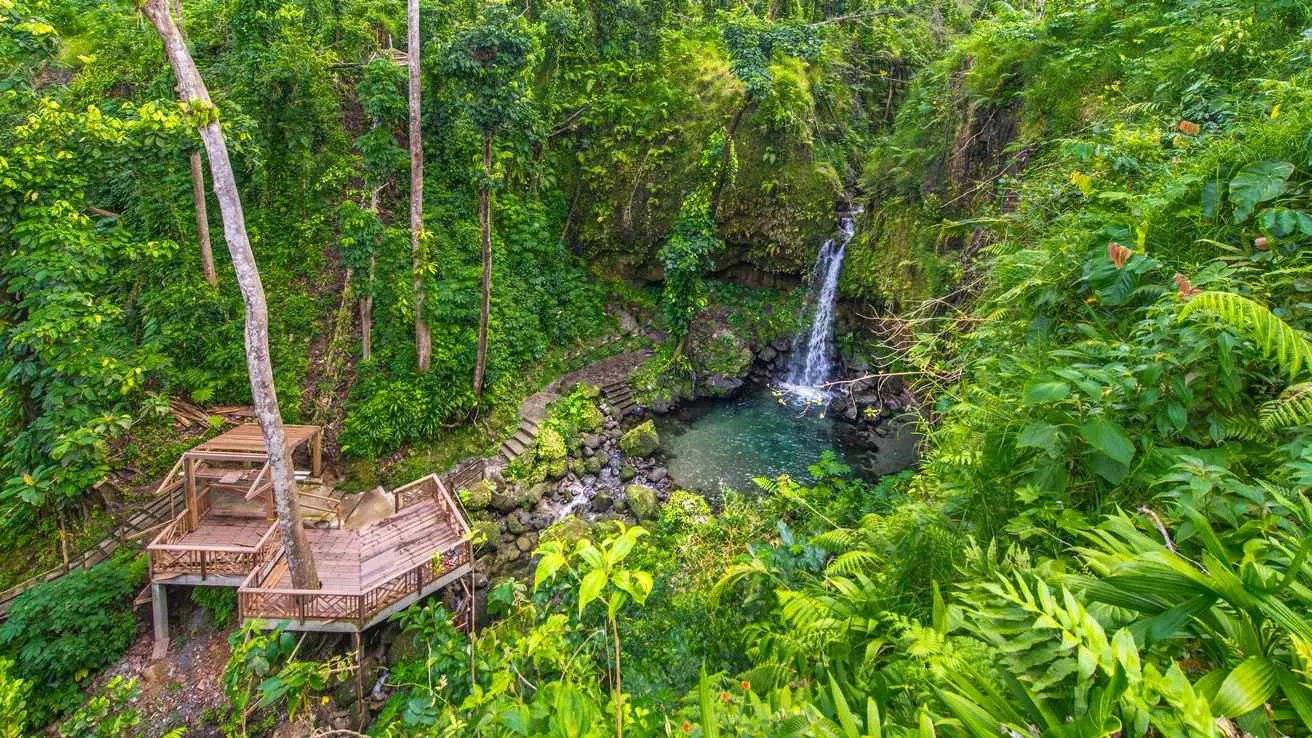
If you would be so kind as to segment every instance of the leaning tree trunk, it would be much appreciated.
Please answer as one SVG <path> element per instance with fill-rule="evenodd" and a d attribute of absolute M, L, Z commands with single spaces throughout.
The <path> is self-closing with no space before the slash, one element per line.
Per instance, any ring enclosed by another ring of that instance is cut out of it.
<path fill-rule="evenodd" d="M 189 154 L 196 225 L 204 277 L 211 287 L 217 286 L 217 278 L 210 236 L 203 169 L 200 151 L 196 150 Z"/>
<path fill-rule="evenodd" d="M 484 179 L 480 192 L 480 213 L 483 265 L 481 311 L 473 390 L 476 400 L 481 397 L 486 363 L 490 306 L 491 273 L 492 269 L 490 206 L 490 190 L 492 138 L 490 133 L 484 135 L 483 148 Z"/>
<path fill-rule="evenodd" d="M 423 200 L 423 157 L 420 118 L 420 56 L 419 5 L 418 0 L 408 0 L 407 7 L 408 24 L 407 55 L 409 78 L 408 102 L 409 112 L 409 145 L 411 176 L 410 189 L 410 224 L 413 267 L 414 272 L 413 281 L 417 367 L 419 372 L 427 372 L 431 362 L 431 332 L 424 318 L 425 289 L 422 268 L 423 256 L 421 239 Z"/>
<path fill-rule="evenodd" d="M 167 0 L 145 0 L 140 6 L 142 13 L 154 26 L 163 41 L 166 54 L 176 77 L 179 97 L 200 120 L 199 131 L 210 165 L 213 187 L 220 209 L 224 233 L 245 305 L 245 349 L 255 411 L 262 430 L 272 474 L 274 501 L 285 548 L 289 574 L 294 587 L 300 589 L 318 589 L 319 583 L 313 559 L 302 524 L 293 473 L 278 405 L 269 353 L 267 307 L 261 280 L 247 234 L 242 208 L 224 138 L 206 86 L 168 9 Z"/>

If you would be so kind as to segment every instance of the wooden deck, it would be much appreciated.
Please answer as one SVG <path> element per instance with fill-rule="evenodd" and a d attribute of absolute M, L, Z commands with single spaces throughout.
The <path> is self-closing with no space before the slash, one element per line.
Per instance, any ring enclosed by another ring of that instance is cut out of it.
<path fill-rule="evenodd" d="M 322 587 L 303 591 L 290 586 L 281 532 L 272 514 L 271 473 L 259 427 L 251 424 L 231 430 L 188 451 L 159 486 L 162 494 L 185 490 L 186 505 L 148 546 L 156 611 L 157 648 L 168 640 L 164 584 L 238 586 L 240 618 L 305 630 L 362 631 L 422 597 L 459 579 L 469 608 L 458 614 L 467 621 L 472 610 L 472 588 L 463 580 L 472 570 L 472 552 L 467 521 L 439 478 L 432 474 L 395 491 L 396 511 L 388 517 L 358 529 L 308 528 L 306 533 Z M 289 456 L 302 449 L 311 469 L 296 474 L 319 475 L 321 430 L 312 426 L 286 426 Z M 299 489 L 303 504 L 307 497 L 337 502 Z"/>
<path fill-rule="evenodd" d="M 359 631 L 376 624 L 398 610 L 464 576 L 472 570 L 472 550 L 467 525 L 454 502 L 437 476 L 428 476 L 397 491 L 397 513 L 361 529 L 319 529 L 306 531 L 322 586 L 316 590 L 293 589 L 280 551 L 252 571 L 239 589 L 239 611 L 243 620 L 252 619 L 283 623 L 290 629 Z"/>

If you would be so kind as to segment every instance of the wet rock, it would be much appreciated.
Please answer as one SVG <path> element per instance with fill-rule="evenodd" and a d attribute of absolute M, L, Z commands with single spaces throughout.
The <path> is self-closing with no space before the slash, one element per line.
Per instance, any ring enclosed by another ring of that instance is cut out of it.
<path fill-rule="evenodd" d="M 537 546 L 538 535 L 532 532 L 528 532 L 518 537 L 515 542 L 517 549 L 522 552 L 529 553 Z"/>
<path fill-rule="evenodd" d="M 762 361 L 768 362 L 774 359 L 779 353 L 771 346 L 768 345 L 759 352 L 759 359 Z"/>
<path fill-rule="evenodd" d="M 595 433 L 585 434 L 582 441 L 584 447 L 594 451 L 601 446 L 604 440 L 601 435 Z"/>
<path fill-rule="evenodd" d="M 590 503 L 590 509 L 595 512 L 604 512 L 610 510 L 614 503 L 612 498 L 607 492 L 598 492 L 592 499 Z"/>
<path fill-rule="evenodd" d="M 572 475 L 576 476 L 582 476 L 586 471 L 585 462 L 581 459 L 576 458 L 569 461 L 569 470 Z"/>
<path fill-rule="evenodd" d="M 522 511 L 517 511 L 507 516 L 505 528 L 507 532 L 514 535 L 518 535 L 524 533 L 527 529 L 525 521 L 525 513 Z"/>
<path fill-rule="evenodd" d="M 584 465 L 587 474 L 596 475 L 601 472 L 602 462 L 600 456 L 593 456 L 585 460 Z"/>
<path fill-rule="evenodd" d="M 478 482 L 459 492 L 466 510 L 475 511 L 486 509 L 491 504 L 495 489 L 494 485 L 486 479 Z"/>
<path fill-rule="evenodd" d="M 655 483 L 664 480 L 668 475 L 668 470 L 664 467 L 657 466 L 650 470 L 646 475 L 649 481 Z"/>
<path fill-rule="evenodd" d="M 628 508 L 640 521 L 655 518 L 657 510 L 656 493 L 654 489 L 648 486 L 639 484 L 631 484 L 624 490 Z"/>
<path fill-rule="evenodd" d="M 635 478 L 636 474 L 636 470 L 632 465 L 624 464 L 620 469 L 619 476 L 622 481 L 629 481 Z"/>
<path fill-rule="evenodd" d="M 551 514 L 547 513 L 538 513 L 531 516 L 529 521 L 529 525 L 533 530 L 538 531 L 544 530 L 552 524 L 553 518 Z"/>
<path fill-rule="evenodd" d="M 727 397 L 731 396 L 741 389 L 745 383 L 741 377 L 717 374 L 705 377 L 701 383 L 701 387 L 704 394 L 713 397 Z"/>
<path fill-rule="evenodd" d="M 655 452 L 659 446 L 659 438 L 653 422 L 648 420 L 632 428 L 621 437 L 619 443 L 621 450 L 629 456 L 640 457 L 648 456 Z"/>
<path fill-rule="evenodd" d="M 770 346 L 779 352 L 785 352 L 789 350 L 791 343 L 791 338 L 787 336 L 779 336 L 771 342 Z"/>

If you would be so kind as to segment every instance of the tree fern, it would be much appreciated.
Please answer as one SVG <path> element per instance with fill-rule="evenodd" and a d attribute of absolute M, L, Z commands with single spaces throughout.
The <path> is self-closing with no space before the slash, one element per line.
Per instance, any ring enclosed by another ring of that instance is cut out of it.
<path fill-rule="evenodd" d="M 1293 379 L 1305 368 L 1312 367 L 1312 345 L 1303 334 L 1272 313 L 1267 307 L 1246 297 L 1233 293 L 1209 291 L 1197 295 L 1188 301 L 1180 312 L 1179 319 L 1184 319 L 1201 310 L 1215 315 L 1257 345 L 1265 357 L 1273 359 Z"/>
<path fill-rule="evenodd" d="M 1260 424 L 1263 429 L 1270 431 L 1312 423 L 1312 381 L 1289 386 L 1277 399 L 1263 404 L 1260 414 Z"/>

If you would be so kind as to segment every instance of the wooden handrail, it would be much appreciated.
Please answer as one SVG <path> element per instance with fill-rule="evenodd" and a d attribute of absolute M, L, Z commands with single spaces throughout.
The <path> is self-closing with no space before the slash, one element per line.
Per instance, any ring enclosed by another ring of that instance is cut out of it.
<path fill-rule="evenodd" d="M 179 473 L 186 458 L 180 458 L 171 469 L 161 480 L 162 481 L 151 496 L 158 496 L 162 494 L 165 488 L 174 477 Z"/>

